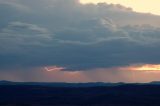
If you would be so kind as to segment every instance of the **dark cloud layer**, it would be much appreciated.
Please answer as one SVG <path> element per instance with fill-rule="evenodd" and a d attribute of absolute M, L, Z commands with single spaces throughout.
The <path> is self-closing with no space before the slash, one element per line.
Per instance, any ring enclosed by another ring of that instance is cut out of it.
<path fill-rule="evenodd" d="M 0 25 L 0 67 L 2 70 L 7 68 L 10 69 L 19 67 L 22 68 L 41 67 L 54 65 L 67 67 L 68 70 L 82 70 L 98 68 L 104 68 L 116 66 L 122 66 L 131 64 L 146 63 L 159 63 L 160 49 L 159 51 L 160 43 L 160 28 L 157 26 L 160 26 L 160 17 L 149 14 L 145 14 L 137 13 L 133 12 L 131 8 L 126 8 L 120 5 L 111 5 L 102 3 L 97 5 L 91 4 L 84 5 L 80 4 L 77 0 L 11 0 L 0 0 L 0 12 L 1 16 Z"/>

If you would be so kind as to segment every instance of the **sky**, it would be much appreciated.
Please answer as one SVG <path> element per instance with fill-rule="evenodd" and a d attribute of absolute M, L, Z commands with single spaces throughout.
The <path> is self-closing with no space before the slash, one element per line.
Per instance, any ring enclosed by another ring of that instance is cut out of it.
<path fill-rule="evenodd" d="M 109 1 L 105 3 L 82 3 L 82 1 L 74 0 L 0 0 L 0 12 L 1 16 L 0 25 L 0 80 L 21 81 L 28 82 L 107 82 L 143 82 L 160 81 L 160 36 L 160 17 L 158 11 L 156 12 L 158 1 L 146 1 L 144 6 L 140 1 L 120 0 L 112 0 L 113 5 Z"/>
<path fill-rule="evenodd" d="M 86 3 L 84 4 L 89 3 L 96 3 L 96 4 L 101 2 L 105 2 L 111 4 L 109 3 L 118 4 L 124 5 L 124 6 L 133 8 L 133 10 L 137 12 L 150 13 L 158 15 L 160 15 L 160 10 L 159 12 L 160 8 L 160 5 L 159 7 L 160 1 L 158 0 L 81 0 L 81 3 Z"/>

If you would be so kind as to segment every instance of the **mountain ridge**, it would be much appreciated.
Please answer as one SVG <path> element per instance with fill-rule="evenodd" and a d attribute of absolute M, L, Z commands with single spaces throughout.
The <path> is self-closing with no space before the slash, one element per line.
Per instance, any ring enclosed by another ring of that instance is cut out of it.
<path fill-rule="evenodd" d="M 131 83 L 119 82 L 115 83 L 107 82 L 92 82 L 80 83 L 76 83 L 60 82 L 17 82 L 4 80 L 0 80 L 0 85 L 34 85 L 45 86 L 60 87 L 90 87 L 105 86 L 112 86 L 127 85 L 160 85 L 160 81 L 154 81 L 147 83 Z"/>

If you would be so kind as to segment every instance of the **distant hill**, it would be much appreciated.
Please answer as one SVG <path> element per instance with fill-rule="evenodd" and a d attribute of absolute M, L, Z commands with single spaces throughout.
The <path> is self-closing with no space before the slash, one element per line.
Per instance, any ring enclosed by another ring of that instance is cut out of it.
<path fill-rule="evenodd" d="M 98 82 L 82 83 L 71 83 L 59 82 L 61 83 L 55 82 L 15 82 L 3 80 L 1 82 L 0 80 L 0 85 L 35 85 L 44 86 L 59 87 L 91 87 L 106 86 L 112 86 L 127 85 L 160 85 L 160 82 L 159 81 L 155 81 L 148 83 L 125 83 L 121 82 L 117 83 L 110 83 Z"/>
<path fill-rule="evenodd" d="M 1 82 L 0 80 L 0 85 L 9 85 L 14 83 L 14 82 L 3 80 Z"/>
<path fill-rule="evenodd" d="M 152 82 L 149 83 L 152 84 L 160 85 L 160 81 L 154 81 Z"/>
<path fill-rule="evenodd" d="M 91 83 L 93 82 L 89 83 L 71 83 L 59 82 L 61 83 L 55 82 L 16 82 L 8 81 L 2 80 L 4 81 L 0 81 L 0 85 L 36 85 L 45 86 L 60 87 L 89 87 L 104 86 L 114 86 L 126 84 L 121 82 L 119 83 L 107 83 L 99 82 L 95 82 Z"/>
<path fill-rule="evenodd" d="M 3 81 L 0 82 L 7 85 L 1 85 L 0 86 L 0 106 L 160 106 L 160 85 L 156 85 L 150 84 L 151 85 L 133 84 L 124 84 L 116 86 L 98 86 L 102 84 L 106 85 L 108 84 L 102 83 L 98 83 L 83 84 L 84 85 L 78 84 L 78 87 L 57 87 L 57 84 L 53 83 L 51 84 L 50 82 L 49 86 L 41 86 L 44 84 L 48 85 L 45 83 L 34 83 L 40 85 L 35 85 L 31 82 L 30 85 L 25 85 L 22 83 L 17 83 L 20 85 L 12 85 L 6 84 L 9 82 Z M 91 86 L 96 85 L 96 87 L 85 87 L 87 86 Z M 70 84 L 72 85 L 76 86 L 74 84 Z M 26 83 L 24 84 L 28 84 L 30 83 Z M 60 84 L 64 86 L 62 83 Z M 52 87 L 55 86 L 56 84 L 56 87 Z"/>

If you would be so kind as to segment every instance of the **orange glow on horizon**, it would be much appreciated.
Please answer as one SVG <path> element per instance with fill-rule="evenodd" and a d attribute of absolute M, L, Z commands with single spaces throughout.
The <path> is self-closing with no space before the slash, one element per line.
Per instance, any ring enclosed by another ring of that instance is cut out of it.
<path fill-rule="evenodd" d="M 143 65 L 138 67 L 133 68 L 133 70 L 142 71 L 160 71 L 160 64 L 155 65 L 151 64 L 145 64 L 147 65 Z"/>
<path fill-rule="evenodd" d="M 144 64 L 142 65 L 136 65 L 125 67 L 120 68 L 120 70 L 124 70 L 135 71 L 141 71 L 150 72 L 157 71 L 155 72 L 160 72 L 160 64 Z"/>

